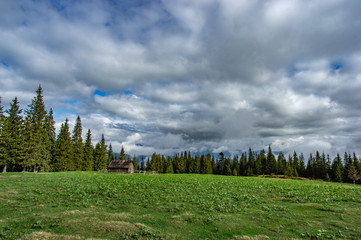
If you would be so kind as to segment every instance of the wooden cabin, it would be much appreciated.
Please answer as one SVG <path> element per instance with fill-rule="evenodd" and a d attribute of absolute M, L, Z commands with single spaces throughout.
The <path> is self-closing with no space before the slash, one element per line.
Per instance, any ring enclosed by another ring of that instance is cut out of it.
<path fill-rule="evenodd" d="M 107 169 L 108 172 L 112 172 L 127 173 L 134 173 L 134 165 L 132 161 L 128 160 L 115 160 L 111 161 Z"/>

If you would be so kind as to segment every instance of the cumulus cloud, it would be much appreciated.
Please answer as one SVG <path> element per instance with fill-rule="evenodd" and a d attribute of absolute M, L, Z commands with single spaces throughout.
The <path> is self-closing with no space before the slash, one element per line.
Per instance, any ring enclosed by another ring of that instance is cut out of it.
<path fill-rule="evenodd" d="M 283 0 L 260 1 L 187 1 L 104 1 L 87 1 L 42 1 L 35 3 L 27 1 L 1 1 L 0 6 L 0 95 L 5 106 L 14 96 L 18 96 L 24 108 L 29 104 L 39 83 L 43 86 L 47 106 L 53 107 L 59 127 L 67 116 L 73 122 L 78 114 L 82 117 L 84 129 L 92 128 L 95 142 L 100 139 L 102 132 L 117 152 L 123 144 L 134 154 L 150 154 L 155 151 L 169 153 L 186 150 L 196 151 L 244 151 L 251 147 L 258 150 L 271 143 L 279 151 L 309 151 L 323 149 L 332 153 L 338 151 L 357 151 L 359 143 L 361 74 L 361 34 L 359 30 L 361 2 Z"/>

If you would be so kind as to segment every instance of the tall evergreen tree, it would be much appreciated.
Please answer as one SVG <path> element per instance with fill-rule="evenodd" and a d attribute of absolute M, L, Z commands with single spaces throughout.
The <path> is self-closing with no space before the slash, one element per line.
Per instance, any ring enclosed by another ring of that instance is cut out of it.
<path fill-rule="evenodd" d="M 83 170 L 84 166 L 84 162 L 83 164 L 84 158 L 83 140 L 82 137 L 82 125 L 81 121 L 80 116 L 78 116 L 75 123 L 73 131 L 72 139 L 73 153 L 73 159 L 75 167 L 75 170 L 79 171 Z"/>
<path fill-rule="evenodd" d="M 209 154 L 207 154 L 204 159 L 203 162 L 202 164 L 201 162 L 201 173 L 204 174 L 212 174 L 213 171 L 211 161 L 211 155 Z"/>
<path fill-rule="evenodd" d="M 231 176 L 232 174 L 231 166 L 231 162 L 229 158 L 227 157 L 228 158 L 224 158 L 222 162 L 222 166 L 223 164 L 222 169 L 223 167 L 222 171 L 223 175 Z"/>
<path fill-rule="evenodd" d="M 138 164 L 137 163 L 135 154 L 134 153 L 133 160 L 134 170 L 138 170 Z"/>
<path fill-rule="evenodd" d="M 121 151 L 119 156 L 119 160 L 126 160 L 126 157 L 125 152 L 123 147 L 122 145 Z"/>
<path fill-rule="evenodd" d="M 332 166 L 332 172 L 331 176 L 332 180 L 338 182 L 342 182 L 343 178 L 343 172 L 344 168 L 342 164 L 342 160 L 339 154 L 337 154 L 337 155 L 333 161 Z"/>
<path fill-rule="evenodd" d="M 166 166 L 166 173 L 170 173 L 168 174 L 174 173 L 173 169 L 173 165 L 172 160 L 170 156 L 168 156 Z"/>
<path fill-rule="evenodd" d="M 56 171 L 71 171 L 75 170 L 75 165 L 73 159 L 73 149 L 69 130 L 68 118 L 67 120 L 66 118 L 65 123 L 62 123 L 58 137 L 55 146 L 54 155 L 53 166 L 53 170 Z"/>
<path fill-rule="evenodd" d="M 280 152 L 277 158 L 277 174 L 284 175 L 286 170 L 286 159 L 283 153 L 281 152 Z"/>
<path fill-rule="evenodd" d="M 107 147 L 105 144 L 104 134 L 102 134 L 102 138 L 101 138 L 100 142 L 97 143 L 94 152 L 94 170 L 105 170 L 107 167 Z"/>
<path fill-rule="evenodd" d="M 141 167 L 140 165 L 140 170 L 145 171 L 145 165 L 144 158 L 142 155 Z M 173 171 L 173 166 L 172 169 Z M 173 172 L 172 171 L 172 173 L 173 173 Z"/>
<path fill-rule="evenodd" d="M 239 168 L 239 173 L 241 176 L 245 176 L 246 174 L 247 167 L 247 163 L 246 154 L 244 153 L 243 152 L 240 159 Z"/>
<path fill-rule="evenodd" d="M 108 148 L 107 157 L 107 162 L 108 166 L 109 164 L 112 160 L 115 160 L 114 157 L 113 149 L 111 143 L 110 143 Z"/>
<path fill-rule="evenodd" d="M 0 167 L 2 167 L 2 172 L 6 172 L 7 170 L 8 161 L 7 150 L 7 133 L 5 130 L 5 122 L 6 118 L 5 117 L 3 108 L 1 100 L 1 96 L 0 98 Z"/>
<path fill-rule="evenodd" d="M 92 144 L 91 134 L 91 130 L 89 128 L 88 130 L 84 146 L 84 154 L 83 169 L 81 170 L 88 171 L 92 171 L 94 167 L 94 155 L 93 157 L 94 152 L 94 148 Z"/>
<path fill-rule="evenodd" d="M 40 84 L 36 92 L 37 95 L 34 98 L 26 111 L 24 136 L 25 142 L 24 146 L 26 155 L 25 156 L 25 160 L 27 167 L 33 167 L 35 172 L 39 170 L 44 171 L 49 171 L 50 167 L 51 154 L 47 144 L 48 140 L 48 136 L 46 128 L 46 120 L 47 112 L 46 112 L 42 94 L 43 92 Z"/>
<path fill-rule="evenodd" d="M 268 174 L 274 173 L 274 175 L 277 171 L 277 162 L 275 157 L 273 153 L 272 152 L 271 147 L 269 144 L 267 156 L 267 160 L 268 164 L 267 169 Z"/>
<path fill-rule="evenodd" d="M 44 144 L 46 149 L 44 157 L 46 159 L 45 162 L 51 164 L 53 160 L 54 156 L 54 152 L 55 148 L 56 138 L 55 121 L 53 117 L 53 112 L 52 108 L 50 108 L 49 113 L 46 115 L 45 120 L 45 124 L 46 138 L 43 144 Z M 50 169 L 42 169 L 45 171 L 49 171 L 52 169 L 48 168 Z"/>
<path fill-rule="evenodd" d="M 7 134 L 7 140 L 6 144 L 7 152 L 7 160 L 5 166 L 12 164 L 19 166 L 21 166 L 25 171 L 28 166 L 29 168 L 28 163 L 25 158 L 24 150 L 23 145 L 24 147 L 23 129 L 24 131 L 23 124 L 22 109 L 20 109 L 19 102 L 16 96 L 10 104 L 10 109 L 6 110 L 7 115 L 4 126 L 5 130 L 4 130 Z"/>

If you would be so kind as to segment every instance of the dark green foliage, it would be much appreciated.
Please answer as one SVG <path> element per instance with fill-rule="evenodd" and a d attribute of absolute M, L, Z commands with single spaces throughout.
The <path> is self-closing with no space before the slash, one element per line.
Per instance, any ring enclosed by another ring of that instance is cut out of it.
<path fill-rule="evenodd" d="M 284 175 L 286 170 L 286 159 L 283 153 L 281 152 L 280 152 L 277 159 L 277 174 Z"/>
<path fill-rule="evenodd" d="M 115 160 L 115 155 L 114 157 L 113 149 L 111 143 L 110 143 L 108 148 L 107 157 L 107 162 L 108 166 L 109 164 L 112 160 Z M 135 164 L 134 166 L 136 166 Z"/>
<path fill-rule="evenodd" d="M 274 175 L 277 171 L 277 162 L 275 157 L 273 153 L 272 152 L 270 144 L 269 146 L 267 156 L 267 164 L 266 171 L 268 174 L 272 174 L 273 173 Z"/>
<path fill-rule="evenodd" d="M 56 138 L 55 121 L 53 117 L 53 111 L 51 108 L 49 112 L 46 116 L 45 119 L 45 124 L 46 138 L 44 142 L 44 144 L 47 150 L 46 151 L 46 156 L 44 156 L 47 160 L 50 164 L 51 163 L 54 157 L 54 152 L 55 148 Z"/>
<path fill-rule="evenodd" d="M 223 170 L 222 168 L 223 175 L 227 175 L 230 176 L 232 175 L 231 164 L 230 159 L 228 158 L 224 158 L 222 162 L 223 162 Z"/>
<path fill-rule="evenodd" d="M 213 168 L 212 170 L 211 156 L 212 155 L 208 154 L 203 158 L 203 162 L 200 162 L 201 169 L 201 173 L 204 174 L 212 174 Z"/>
<path fill-rule="evenodd" d="M 96 144 L 94 152 L 94 170 L 105 170 L 107 167 L 107 146 L 105 145 L 105 141 L 103 133 L 102 136 L 101 141 Z M 124 150 L 123 147 L 122 149 Z M 125 154 L 124 155 L 125 157 Z"/>
<path fill-rule="evenodd" d="M 71 171 L 75 170 L 75 165 L 73 159 L 73 148 L 69 130 L 68 119 L 66 119 L 65 123 L 62 123 L 59 135 L 56 142 L 54 151 L 53 168 L 54 171 Z"/>
<path fill-rule="evenodd" d="M 11 163 L 15 169 L 17 166 L 21 166 L 24 170 L 24 168 L 28 167 L 28 163 L 25 158 L 24 147 L 24 139 L 23 134 L 24 130 L 23 119 L 21 114 L 23 109 L 20 109 L 19 104 L 17 97 L 10 103 L 10 109 L 5 111 L 8 115 L 5 120 L 4 126 L 4 130 L 6 133 L 7 138 L 6 142 L 7 154 L 7 160 L 5 165 L 10 165 Z"/>
<path fill-rule="evenodd" d="M 133 159 L 134 169 L 137 170 L 138 170 L 138 165 L 136 160 L 136 156 L 134 155 Z"/>
<path fill-rule="evenodd" d="M 81 169 L 85 171 L 89 171 L 93 170 L 94 162 L 94 148 L 92 144 L 91 134 L 91 130 L 89 128 L 88 130 L 85 143 L 84 146 L 84 154 L 83 169 Z"/>
<path fill-rule="evenodd" d="M 344 167 L 343 167 L 341 158 L 339 154 L 338 153 L 334 160 L 332 166 L 332 171 L 331 169 L 332 176 L 331 176 L 333 181 L 340 182 L 342 182 L 343 178 L 343 175 Z"/>
<path fill-rule="evenodd" d="M 170 174 L 174 173 L 173 169 L 173 165 L 172 160 L 170 156 L 168 156 L 166 164 L 166 173 L 170 173 Z M 142 163 L 144 162 L 143 160 Z"/>
<path fill-rule="evenodd" d="M 0 167 L 2 167 L 1 171 L 4 172 L 6 172 L 8 158 L 7 153 L 7 133 L 5 130 L 5 121 L 6 119 L 4 113 L 3 107 L 1 101 L 1 96 L 0 98 Z"/>
<path fill-rule="evenodd" d="M 78 116 L 75 123 L 73 131 L 72 139 L 73 153 L 73 159 L 75 166 L 75 170 L 77 170 L 78 171 L 83 169 L 84 167 L 84 162 L 83 164 L 84 158 L 83 140 L 82 137 L 82 126 L 80 117 Z"/>
<path fill-rule="evenodd" d="M 126 157 L 125 152 L 123 147 L 122 145 L 121 151 L 119 156 L 119 160 L 126 160 Z"/>

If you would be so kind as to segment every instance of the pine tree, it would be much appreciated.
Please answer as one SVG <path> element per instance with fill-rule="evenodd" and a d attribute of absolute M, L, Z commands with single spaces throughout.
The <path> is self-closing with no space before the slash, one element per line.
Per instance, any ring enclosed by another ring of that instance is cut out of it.
<path fill-rule="evenodd" d="M 245 176 L 246 175 L 247 165 L 247 161 L 245 153 L 242 153 L 240 160 L 239 169 L 239 173 L 241 176 Z"/>
<path fill-rule="evenodd" d="M 137 163 L 135 153 L 133 159 L 134 170 L 138 170 L 138 164 Z"/>
<path fill-rule="evenodd" d="M 88 171 L 92 171 L 94 167 L 94 155 L 93 157 L 94 152 L 94 148 L 92 144 L 91 134 L 91 130 L 89 128 L 88 130 L 84 146 L 84 154 L 83 169 L 81 170 Z"/>
<path fill-rule="evenodd" d="M 97 143 L 94 152 L 94 170 L 105 170 L 107 167 L 107 147 L 105 144 L 104 134 L 102 134 L 102 136 L 101 141 Z"/>
<path fill-rule="evenodd" d="M 269 174 L 275 174 L 277 171 L 277 162 L 275 157 L 273 153 L 272 152 L 270 144 L 269 146 L 267 155 L 268 169 Z"/>
<path fill-rule="evenodd" d="M 166 173 L 172 174 L 173 173 L 174 173 L 173 169 L 173 165 L 172 160 L 170 156 L 168 156 L 166 164 Z"/>
<path fill-rule="evenodd" d="M 140 170 L 145 171 L 145 165 L 144 158 L 142 155 L 142 158 Z M 172 169 L 173 171 L 173 166 Z"/>
<path fill-rule="evenodd" d="M 292 165 L 295 172 L 296 170 L 297 174 L 298 176 L 300 173 L 300 165 L 297 153 L 295 152 L 297 151 L 294 151 Z"/>
<path fill-rule="evenodd" d="M 299 175 L 303 177 L 307 176 L 306 175 L 306 172 L 305 161 L 303 153 L 301 153 L 299 157 Z"/>
<path fill-rule="evenodd" d="M 2 167 L 2 172 L 6 172 L 7 170 L 8 161 L 7 150 L 7 133 L 5 130 L 5 123 L 6 119 L 1 101 L 1 96 L 0 98 L 0 167 Z"/>
<path fill-rule="evenodd" d="M 56 140 L 55 119 L 54 121 L 53 114 L 53 110 L 50 108 L 48 115 L 46 115 L 45 120 L 45 127 L 46 137 L 43 144 L 44 144 L 46 150 L 44 156 L 45 162 L 49 164 L 49 169 L 44 168 L 39 170 L 43 171 L 42 170 L 46 171 L 50 171 L 50 164 L 52 163 L 54 156 L 54 152 Z"/>
<path fill-rule="evenodd" d="M 222 162 L 223 162 L 223 175 L 231 176 L 232 175 L 231 164 L 230 160 L 229 158 L 225 158 Z"/>
<path fill-rule="evenodd" d="M 108 148 L 107 157 L 107 165 L 109 165 L 109 164 L 113 159 L 114 161 L 114 156 L 113 149 L 111 143 L 110 143 Z M 136 171 L 136 168 L 135 169 Z"/>
<path fill-rule="evenodd" d="M 26 155 L 24 164 L 28 167 L 33 167 L 34 172 L 41 171 L 50 171 L 51 152 L 47 144 L 49 142 L 46 125 L 47 112 L 46 112 L 42 94 L 42 89 L 40 84 L 36 92 L 37 95 L 34 98 L 26 111 L 25 124 L 24 138 L 25 142 L 24 146 Z"/>
<path fill-rule="evenodd" d="M 7 152 L 7 160 L 5 166 L 13 164 L 16 166 L 21 166 L 25 171 L 28 166 L 27 162 L 24 156 L 25 155 L 23 145 L 24 147 L 23 131 L 24 133 L 23 123 L 23 119 L 21 115 L 22 111 L 19 106 L 19 102 L 16 96 L 10 105 L 10 109 L 6 110 L 7 115 L 5 122 L 4 127 L 7 134 L 7 140 L 6 144 Z"/>
<path fill-rule="evenodd" d="M 62 123 L 58 137 L 56 142 L 54 151 L 53 170 L 56 171 L 71 171 L 75 170 L 75 165 L 73 159 L 73 149 L 69 130 L 68 119 L 67 120 L 66 118 L 65 123 Z"/>
<path fill-rule="evenodd" d="M 343 171 L 344 167 L 343 167 L 341 158 L 339 154 L 337 154 L 337 155 L 333 161 L 332 166 L 332 177 L 331 175 L 332 180 L 338 182 L 342 182 L 343 178 Z"/>
<path fill-rule="evenodd" d="M 247 175 L 250 176 L 254 174 L 255 162 L 255 161 L 252 150 L 250 149 L 252 148 L 249 148 L 248 157 L 247 172 L 246 176 Z"/>
<path fill-rule="evenodd" d="M 123 147 L 122 145 L 121 151 L 119 156 L 119 160 L 126 160 L 126 157 L 125 152 Z"/>
<path fill-rule="evenodd" d="M 80 116 L 78 116 L 75 123 L 73 131 L 72 139 L 73 153 L 73 159 L 76 171 L 81 171 L 83 168 L 84 162 L 83 164 L 84 158 L 83 140 L 82 137 L 82 125 L 81 121 Z"/>
<path fill-rule="evenodd" d="M 283 153 L 281 152 L 280 152 L 277 159 L 277 174 L 284 175 L 286 170 L 286 159 Z"/>
<path fill-rule="evenodd" d="M 208 153 L 204 159 L 203 157 L 203 164 L 201 161 L 201 167 L 202 165 L 201 172 L 203 174 L 212 174 L 213 171 L 211 161 L 211 155 L 209 154 Z"/>

